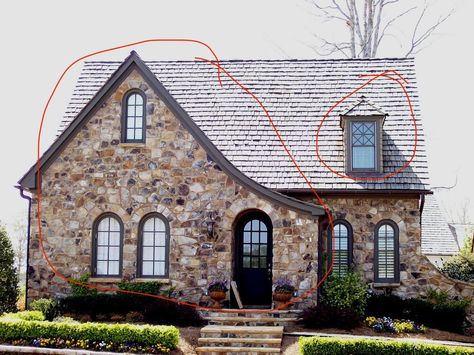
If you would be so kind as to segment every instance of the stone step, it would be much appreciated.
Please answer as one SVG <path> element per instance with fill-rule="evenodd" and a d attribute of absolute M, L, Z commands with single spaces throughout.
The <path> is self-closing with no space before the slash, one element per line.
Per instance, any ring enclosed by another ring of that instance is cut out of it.
<path fill-rule="evenodd" d="M 282 336 L 284 327 L 282 326 L 237 326 L 215 325 L 207 325 L 201 329 L 201 335 L 204 334 L 240 334 L 247 335 L 260 334 Z"/>
<path fill-rule="evenodd" d="M 297 321 L 297 318 L 283 317 L 254 317 L 246 316 L 248 317 L 234 316 L 212 316 L 208 317 L 203 318 L 212 323 L 224 324 L 247 323 L 268 323 L 272 324 L 279 323 L 284 323 L 293 322 Z"/>
<path fill-rule="evenodd" d="M 206 346 L 198 347 L 194 350 L 199 353 L 205 352 L 216 353 L 267 353 L 280 354 L 280 348 L 274 348 L 252 347 L 234 347 L 228 346 L 230 347 Z"/>
<path fill-rule="evenodd" d="M 281 338 L 222 338 L 206 337 L 204 338 L 199 338 L 198 341 L 199 344 L 214 344 L 218 343 L 227 344 L 253 344 L 270 345 L 274 345 L 281 346 Z"/>

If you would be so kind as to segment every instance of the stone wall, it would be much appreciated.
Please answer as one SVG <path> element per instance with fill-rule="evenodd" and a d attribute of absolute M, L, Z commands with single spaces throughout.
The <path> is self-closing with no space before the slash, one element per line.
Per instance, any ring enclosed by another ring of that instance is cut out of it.
<path fill-rule="evenodd" d="M 273 226 L 273 280 L 282 275 L 289 275 L 302 293 L 316 283 L 318 226 L 314 217 L 292 211 L 262 199 L 228 177 L 207 155 L 205 151 L 185 129 L 135 71 L 129 76 L 90 119 L 43 174 L 41 200 L 41 222 L 45 251 L 57 272 L 69 277 L 77 277 L 90 272 L 93 222 L 104 212 L 113 212 L 120 217 L 124 225 L 123 276 L 132 279 L 136 277 L 138 223 L 143 216 L 154 211 L 162 213 L 170 222 L 170 267 L 169 280 L 163 280 L 181 291 L 182 299 L 194 302 L 206 302 L 203 293 L 211 278 L 221 275 L 232 280 L 234 247 L 234 223 L 240 214 L 253 209 L 264 211 L 271 218 Z M 48 267 L 41 252 L 37 223 L 37 199 L 34 197 L 29 271 L 29 299 L 67 295 L 70 287 Z M 122 99 L 125 93 L 131 88 L 140 88 L 147 96 L 147 144 L 124 144 L 120 142 L 120 130 Z M 215 236 L 210 237 L 204 222 L 209 213 L 216 215 Z M 120 280 L 111 279 L 107 283 L 91 280 L 94 284 L 110 286 Z"/>
<path fill-rule="evenodd" d="M 400 282 L 398 286 L 392 285 L 386 288 L 376 285 L 375 290 L 382 291 L 389 289 L 392 293 L 405 298 L 410 297 L 425 296 L 429 288 L 447 291 L 450 295 L 474 299 L 474 284 L 453 280 L 443 275 L 421 252 L 421 237 L 419 199 L 412 197 L 364 197 L 350 196 L 348 197 L 322 197 L 330 208 L 333 219 L 344 219 L 351 224 L 353 231 L 353 258 L 355 270 L 361 274 L 366 282 L 374 288 L 374 232 L 376 224 L 383 219 L 389 219 L 395 222 L 399 229 L 400 263 Z M 323 239 L 323 246 L 327 246 L 327 230 L 322 231 Z M 471 305 L 471 315 L 474 315 L 474 305 Z"/>

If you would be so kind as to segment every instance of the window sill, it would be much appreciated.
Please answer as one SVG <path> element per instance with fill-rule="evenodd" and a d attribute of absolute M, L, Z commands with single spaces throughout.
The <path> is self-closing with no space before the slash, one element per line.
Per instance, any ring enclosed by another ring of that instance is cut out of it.
<path fill-rule="evenodd" d="M 171 283 L 170 279 L 164 278 L 136 278 L 131 281 L 132 282 L 158 282 L 162 284 L 169 284 Z"/>
<path fill-rule="evenodd" d="M 396 283 L 398 282 L 388 283 L 390 282 L 384 283 L 378 282 L 380 283 L 374 283 L 371 285 L 375 288 L 395 288 L 400 286 L 400 282 Z"/>
<path fill-rule="evenodd" d="M 88 282 L 99 283 L 114 283 L 121 282 L 122 280 L 121 278 L 103 277 L 92 277 L 90 278 L 89 278 Z"/>
<path fill-rule="evenodd" d="M 144 143 L 122 143 L 124 142 L 118 144 L 119 147 L 129 148 L 144 147 L 147 145 Z"/>

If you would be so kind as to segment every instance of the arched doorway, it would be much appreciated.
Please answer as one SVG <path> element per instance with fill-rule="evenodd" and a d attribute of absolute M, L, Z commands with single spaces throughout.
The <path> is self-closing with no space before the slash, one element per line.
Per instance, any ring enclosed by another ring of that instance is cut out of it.
<path fill-rule="evenodd" d="M 243 304 L 247 307 L 257 306 L 258 307 L 270 307 L 272 299 L 272 226 L 271 219 L 264 213 L 260 211 L 251 211 L 241 216 L 237 221 L 235 229 L 235 259 L 234 279 L 236 280 L 240 296 Z"/>

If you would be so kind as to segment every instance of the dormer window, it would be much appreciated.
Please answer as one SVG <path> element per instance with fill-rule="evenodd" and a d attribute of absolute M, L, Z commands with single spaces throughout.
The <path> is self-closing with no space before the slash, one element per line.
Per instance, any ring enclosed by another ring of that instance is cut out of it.
<path fill-rule="evenodd" d="M 141 91 L 133 90 L 124 96 L 122 119 L 122 141 L 125 143 L 144 143 L 145 141 L 146 126 L 145 107 L 145 96 Z"/>
<path fill-rule="evenodd" d="M 382 153 L 382 128 L 386 114 L 367 101 L 363 96 L 358 103 L 341 116 L 341 126 L 344 131 L 345 143 L 345 150 L 346 172 L 350 174 L 365 173 L 382 173 L 383 160 Z"/>

